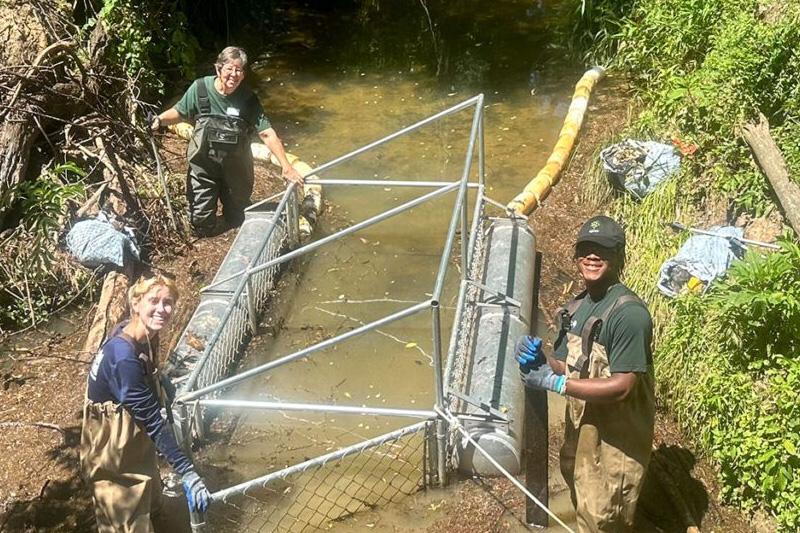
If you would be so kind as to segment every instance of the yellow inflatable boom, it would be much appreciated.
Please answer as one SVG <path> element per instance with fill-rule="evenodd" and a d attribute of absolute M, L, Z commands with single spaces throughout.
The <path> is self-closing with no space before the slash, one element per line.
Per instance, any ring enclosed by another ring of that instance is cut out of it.
<path fill-rule="evenodd" d="M 606 70 L 602 67 L 596 66 L 586 72 L 579 81 L 576 86 L 572 101 L 555 147 L 545 165 L 515 198 L 507 204 L 508 208 L 519 214 L 527 215 L 537 208 L 549 194 L 553 186 L 558 182 L 561 173 L 572 151 L 576 139 L 582 125 L 590 94 L 594 86 L 603 75 Z"/>

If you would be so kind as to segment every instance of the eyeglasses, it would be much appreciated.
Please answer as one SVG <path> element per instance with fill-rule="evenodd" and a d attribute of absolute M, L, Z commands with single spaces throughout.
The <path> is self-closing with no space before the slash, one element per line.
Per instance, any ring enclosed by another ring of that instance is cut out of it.
<path fill-rule="evenodd" d="M 231 74 L 240 75 L 244 74 L 244 69 L 239 67 L 229 65 L 225 65 L 220 69 L 223 74 Z"/>

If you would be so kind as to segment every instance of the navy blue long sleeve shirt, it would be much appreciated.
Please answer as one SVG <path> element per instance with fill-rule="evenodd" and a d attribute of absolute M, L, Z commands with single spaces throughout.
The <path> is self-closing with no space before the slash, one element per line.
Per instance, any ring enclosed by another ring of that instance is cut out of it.
<path fill-rule="evenodd" d="M 178 474 L 183 474 L 192 469 L 192 463 L 179 447 L 173 433 L 161 415 L 161 405 L 155 391 L 148 382 L 146 365 L 139 357 L 139 353 L 148 353 L 148 347 L 135 344 L 129 337 L 119 335 L 119 327 L 98 354 L 93 363 L 89 374 L 87 395 L 90 401 L 101 403 L 109 401 L 120 404 L 127 409 L 155 443 L 156 447 Z"/>

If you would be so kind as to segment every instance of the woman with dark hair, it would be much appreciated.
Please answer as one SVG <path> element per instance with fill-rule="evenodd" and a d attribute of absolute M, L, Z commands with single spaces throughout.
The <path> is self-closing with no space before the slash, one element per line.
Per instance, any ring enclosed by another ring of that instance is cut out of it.
<path fill-rule="evenodd" d="M 244 220 L 244 209 L 249 205 L 253 187 L 253 160 L 249 145 L 255 131 L 280 162 L 284 179 L 302 185 L 303 178 L 287 159 L 282 142 L 271 125 L 255 93 L 243 81 L 246 75 L 247 55 L 242 48 L 230 46 L 222 50 L 215 63 L 216 76 L 208 76 L 195 80 L 176 105 L 155 117 L 150 125 L 153 130 L 182 121 L 192 121 L 196 124 L 188 148 L 189 175 L 187 182 L 187 195 L 190 219 L 194 232 L 199 236 L 207 236 L 213 232 L 216 222 L 217 201 L 222 201 L 224 218 L 230 226 L 239 226 Z"/>
<path fill-rule="evenodd" d="M 92 488 L 97 526 L 100 533 L 124 532 L 148 533 L 153 531 L 151 518 L 161 509 L 161 487 L 156 450 L 162 454 L 181 477 L 191 511 L 205 512 L 211 498 L 203 481 L 195 471 L 191 461 L 178 446 L 173 432 L 161 414 L 166 394 L 160 378 L 156 353 L 157 335 L 170 320 L 178 297 L 178 291 L 173 281 L 162 276 L 140 280 L 129 289 L 128 298 L 131 318 L 117 326 L 95 357 L 89 373 L 81 434 L 80 456 L 83 475 Z"/>

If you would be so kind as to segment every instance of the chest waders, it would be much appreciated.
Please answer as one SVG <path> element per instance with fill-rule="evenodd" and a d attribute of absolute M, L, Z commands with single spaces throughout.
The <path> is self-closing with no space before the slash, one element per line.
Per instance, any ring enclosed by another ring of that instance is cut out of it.
<path fill-rule="evenodd" d="M 633 532 L 634 514 L 652 449 L 654 414 L 654 383 L 652 372 L 638 373 L 635 387 L 624 400 L 607 404 L 590 403 L 567 396 L 565 441 L 560 452 L 561 471 L 570 489 L 579 532 Z M 599 334 L 603 325 L 620 305 L 631 302 L 644 306 L 640 299 L 630 294 L 619 296 L 599 317 L 591 316 L 586 320 L 579 335 L 570 332 L 572 317 L 586 296 L 585 291 L 556 312 L 561 319 L 560 335 L 565 335 L 567 343 L 567 370 L 569 378 L 610 378 L 611 374 L 606 347 L 599 342 Z"/>
<path fill-rule="evenodd" d="M 161 496 L 162 491 L 155 445 L 143 427 L 138 424 L 131 413 L 121 405 L 110 401 L 101 403 L 89 400 L 87 395 L 84 403 L 80 450 L 81 471 L 84 478 L 92 489 L 98 533 L 153 533 L 152 517 L 160 511 L 162 505 Z M 161 388 L 157 368 L 150 355 L 140 354 L 146 370 L 146 380 L 163 404 L 164 393 Z M 126 340 L 136 346 L 132 338 L 123 333 Z"/>
<path fill-rule="evenodd" d="M 187 196 L 190 222 L 196 233 L 201 236 L 209 234 L 215 228 L 218 199 L 222 202 L 224 218 L 229 225 L 238 227 L 244 220 L 244 210 L 250 203 L 254 180 L 253 161 L 249 146 L 253 128 L 242 118 L 212 113 L 207 89 L 203 78 L 195 81 L 198 98 L 199 115 L 196 120 L 192 137 L 188 143 L 187 158 L 189 165 L 187 180 Z"/>

